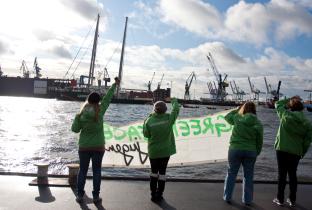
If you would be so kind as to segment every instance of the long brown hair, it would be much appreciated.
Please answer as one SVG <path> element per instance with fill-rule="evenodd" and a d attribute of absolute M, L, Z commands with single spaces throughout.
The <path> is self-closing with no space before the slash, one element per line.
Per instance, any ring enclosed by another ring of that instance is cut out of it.
<path fill-rule="evenodd" d="M 249 113 L 256 114 L 256 107 L 254 103 L 250 101 L 247 102 L 241 106 L 238 112 L 241 115 L 245 115 L 243 114 Z"/>

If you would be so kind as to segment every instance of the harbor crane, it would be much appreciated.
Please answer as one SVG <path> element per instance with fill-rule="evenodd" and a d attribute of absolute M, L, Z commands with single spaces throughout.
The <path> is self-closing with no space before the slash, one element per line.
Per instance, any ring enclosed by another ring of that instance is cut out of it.
<path fill-rule="evenodd" d="M 26 64 L 25 59 L 24 61 L 23 59 L 22 64 L 20 68 L 20 72 L 21 70 L 23 74 L 23 78 L 29 78 L 30 74 L 30 73 Z"/>
<path fill-rule="evenodd" d="M 103 71 L 98 71 L 98 85 L 100 88 L 101 84 L 101 77 L 103 73 L 104 75 L 103 74 L 104 87 L 107 88 L 107 82 L 108 84 L 111 80 L 110 76 L 109 75 L 106 66 Z M 86 78 L 88 78 L 87 76 Z"/>
<path fill-rule="evenodd" d="M 271 95 L 271 97 L 269 97 L 275 101 L 279 100 L 279 98 L 282 94 L 280 92 L 281 81 L 278 82 L 278 85 L 277 90 L 272 90 L 272 88 L 270 84 L 269 85 L 265 76 L 264 79 L 266 87 L 266 91 L 267 97 L 269 96 L 267 95 Z M 266 99 L 268 100 L 268 98 Z"/>
<path fill-rule="evenodd" d="M 3 72 L 1 68 L 1 64 L 0 67 L 0 77 L 2 77 L 3 73 Z"/>
<path fill-rule="evenodd" d="M 157 89 L 160 89 L 163 79 L 164 75 L 163 73 L 160 81 L 157 86 Z"/>
<path fill-rule="evenodd" d="M 196 76 L 194 72 L 192 72 L 189 76 L 186 81 L 185 87 L 185 91 L 184 98 L 186 100 L 190 100 L 190 94 L 189 90 L 190 90 L 193 79 L 197 80 L 196 79 Z"/>
<path fill-rule="evenodd" d="M 251 92 L 253 95 L 253 100 L 258 101 L 259 101 L 259 94 L 262 92 L 260 90 L 255 88 L 253 84 L 252 84 L 249 75 L 248 78 L 249 83 L 251 91 Z"/>
<path fill-rule="evenodd" d="M 223 79 L 222 75 L 219 72 L 216 66 L 213 58 L 210 52 L 209 51 L 207 58 L 209 61 L 211 68 L 216 79 L 218 84 L 216 96 L 216 100 L 223 101 L 224 101 L 225 97 L 227 96 L 226 87 L 230 86 L 229 85 L 226 81 L 228 75 L 226 73 Z"/>
<path fill-rule="evenodd" d="M 240 89 L 236 84 L 235 80 L 233 80 L 234 85 L 238 98 L 238 100 L 243 100 L 244 95 L 246 95 L 245 91 Z"/>
<path fill-rule="evenodd" d="M 213 84 L 211 81 L 207 83 L 208 89 L 209 90 L 209 94 L 211 95 L 213 99 L 216 99 L 217 94 L 217 90 L 215 82 L 213 80 Z"/>
<path fill-rule="evenodd" d="M 40 72 L 41 70 L 41 69 L 38 65 L 37 58 L 36 56 L 34 62 L 33 66 L 35 74 L 36 75 L 35 78 L 40 78 L 42 76 Z"/>
<path fill-rule="evenodd" d="M 148 87 L 148 91 L 151 91 L 151 87 L 155 74 L 155 73 L 154 71 L 152 78 L 148 83 L 147 85 Z"/>

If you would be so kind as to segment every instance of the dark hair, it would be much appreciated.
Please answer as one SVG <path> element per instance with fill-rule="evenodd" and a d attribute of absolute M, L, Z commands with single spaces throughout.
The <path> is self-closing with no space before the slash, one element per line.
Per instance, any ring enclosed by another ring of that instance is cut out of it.
<path fill-rule="evenodd" d="M 300 101 L 295 99 L 291 99 L 289 103 L 289 107 L 291 111 L 302 111 L 304 108 L 303 103 Z"/>
<path fill-rule="evenodd" d="M 161 114 L 166 112 L 167 111 L 167 107 L 165 102 L 161 101 L 157 101 L 156 103 L 155 101 L 154 108 L 155 113 Z"/>
<path fill-rule="evenodd" d="M 97 92 L 93 92 L 89 94 L 87 98 L 88 103 L 91 104 L 97 104 L 99 103 L 101 98 L 99 94 Z"/>
<path fill-rule="evenodd" d="M 247 102 L 241 106 L 238 113 L 242 115 L 246 114 L 247 113 L 257 114 L 256 113 L 256 107 L 254 103 L 250 101 Z"/>

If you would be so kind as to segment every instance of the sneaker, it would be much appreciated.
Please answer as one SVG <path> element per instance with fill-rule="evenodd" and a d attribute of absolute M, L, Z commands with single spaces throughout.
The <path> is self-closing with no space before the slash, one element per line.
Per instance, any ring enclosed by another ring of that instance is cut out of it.
<path fill-rule="evenodd" d="M 277 198 L 274 198 L 273 201 L 273 203 L 277 204 L 279 206 L 283 206 L 283 202 L 279 202 L 281 201 Z"/>
<path fill-rule="evenodd" d="M 288 198 L 286 202 L 288 203 L 290 207 L 295 207 L 295 205 L 296 207 L 295 202 L 292 201 Z"/>
<path fill-rule="evenodd" d="M 102 202 L 102 198 L 98 197 L 94 197 L 96 198 L 93 198 L 93 202 L 95 203 L 99 203 Z"/>
<path fill-rule="evenodd" d="M 76 196 L 76 202 L 81 203 L 83 202 L 83 196 Z"/>

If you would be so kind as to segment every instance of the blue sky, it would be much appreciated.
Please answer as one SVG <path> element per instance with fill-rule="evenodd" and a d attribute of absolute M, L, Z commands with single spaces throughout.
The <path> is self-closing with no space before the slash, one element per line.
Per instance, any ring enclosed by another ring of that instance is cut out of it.
<path fill-rule="evenodd" d="M 91 26 L 95 24 L 94 20 L 99 11 L 101 15 L 100 32 L 100 39 L 98 47 L 97 66 L 99 72 L 107 65 L 109 73 L 112 77 L 117 74 L 120 54 L 120 45 L 124 28 L 125 16 L 129 16 L 129 21 L 124 70 L 123 87 L 145 89 L 153 73 L 156 72 L 154 86 L 164 73 L 164 86 L 172 83 L 173 95 L 179 97 L 183 97 L 185 80 L 193 70 L 197 76 L 197 80 L 193 83 L 192 90 L 197 97 L 206 97 L 207 83 L 216 79 L 211 71 L 207 71 L 209 64 L 205 56 L 211 51 L 220 73 L 228 75 L 228 81 L 235 81 L 246 92 L 250 92 L 247 78 L 249 75 L 256 88 L 265 91 L 264 78 L 265 75 L 274 88 L 277 84 L 278 80 L 282 80 L 281 91 L 287 95 L 299 94 L 305 97 L 304 89 L 312 89 L 311 81 L 312 65 L 312 1 L 306 0 L 235 1 L 231 0 L 222 1 L 218 0 L 110 0 L 48 0 L 44 1 L 36 0 L 23 1 L 19 0 L 0 1 L 0 64 L 4 72 L 9 75 L 18 75 L 22 60 L 26 60 L 30 69 L 33 59 L 37 56 L 39 64 L 43 70 L 42 74 L 48 77 L 60 77 L 64 76 Z M 92 42 L 93 30 L 86 40 L 74 66 L 81 60 L 77 70 L 70 69 L 69 76 L 79 77 L 80 74 L 87 74 L 90 57 L 90 53 L 85 48 Z"/>

